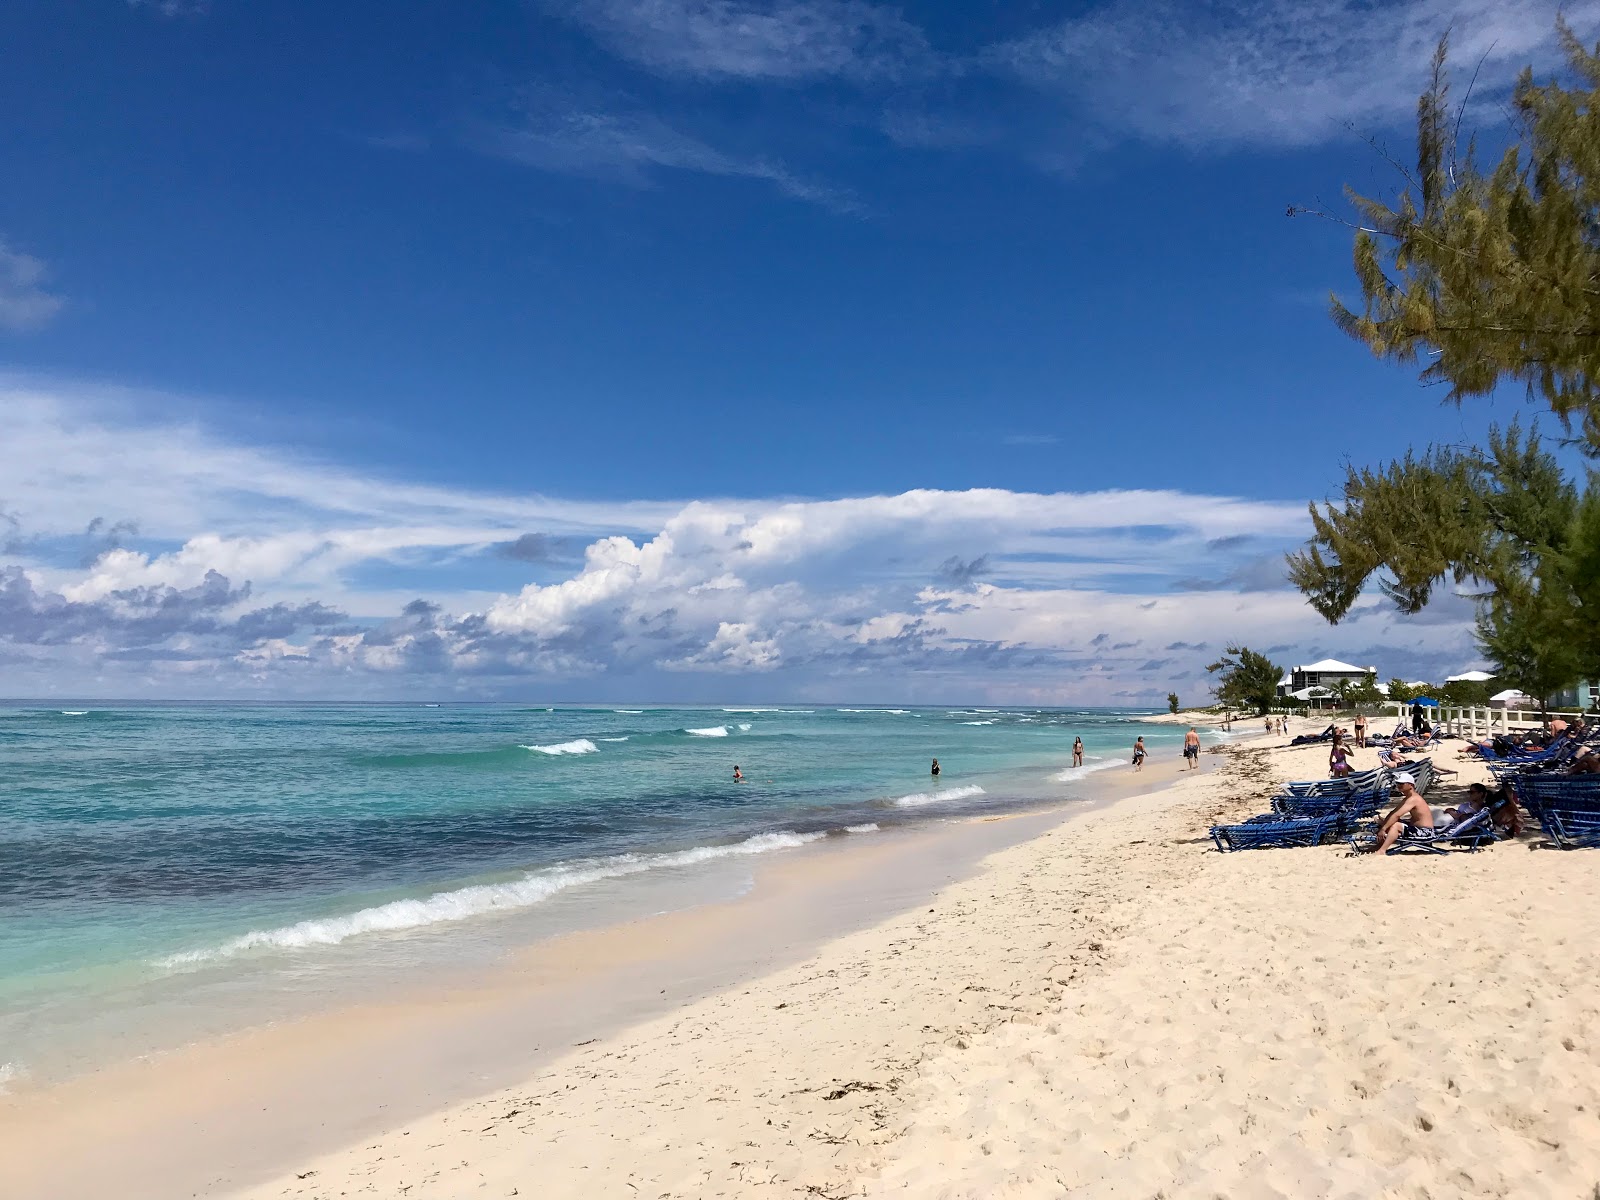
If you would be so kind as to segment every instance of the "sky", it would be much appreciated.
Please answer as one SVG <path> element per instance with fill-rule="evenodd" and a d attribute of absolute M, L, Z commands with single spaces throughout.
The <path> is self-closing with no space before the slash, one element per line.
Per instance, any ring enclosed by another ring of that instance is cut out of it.
<path fill-rule="evenodd" d="M 1447 594 L 1417 618 L 1398 619 L 1375 593 L 1331 628 L 1283 580 L 1283 554 L 1308 536 L 1307 504 L 1335 494 L 1347 468 L 1434 443 L 1468 444 L 1524 408 L 1516 394 L 1449 408 L 1408 369 L 1375 361 L 1328 320 L 1329 293 L 1352 296 L 1349 228 L 1285 211 L 1296 204 L 1349 216 L 1342 189 L 1392 196 L 1434 43 L 1449 30 L 1459 76 L 1478 75 L 1463 122 L 1489 145 L 1505 135 L 1504 93 L 1522 65 L 1553 71 L 1555 5 L 1542 0 L 877 4 L 862 0 L 488 0 L 484 3 L 264 0 L 12 0 L 0 9 L 0 682 L 0 696 L 230 699 L 821 700 L 1133 705 L 1207 699 L 1206 664 L 1240 641 L 1288 666 L 1332 655 L 1411 680 L 1479 666 L 1468 601 Z M 1565 5 L 1580 35 L 1600 29 L 1600 0 Z"/>

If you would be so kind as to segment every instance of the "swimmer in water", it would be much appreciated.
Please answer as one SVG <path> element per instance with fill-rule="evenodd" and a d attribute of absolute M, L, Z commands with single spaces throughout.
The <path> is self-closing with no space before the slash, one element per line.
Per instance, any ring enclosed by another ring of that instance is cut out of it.
<path fill-rule="evenodd" d="M 931 773 L 932 777 L 937 778 L 941 773 L 940 764 L 936 758 L 932 760 Z"/>
<path fill-rule="evenodd" d="M 743 782 L 744 778 L 739 766 L 736 764 L 733 769 L 733 778 L 734 782 Z"/>

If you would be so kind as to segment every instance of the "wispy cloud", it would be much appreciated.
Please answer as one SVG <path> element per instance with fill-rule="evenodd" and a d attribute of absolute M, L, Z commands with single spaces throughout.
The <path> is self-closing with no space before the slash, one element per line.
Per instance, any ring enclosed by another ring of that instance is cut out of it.
<path fill-rule="evenodd" d="M 0 238 L 0 327 L 17 332 L 27 332 L 43 327 L 58 315 L 65 305 L 65 299 L 46 288 L 49 273 L 44 261 L 11 248 L 4 240 Z"/>
<path fill-rule="evenodd" d="M 612 181 L 636 187 L 652 186 L 657 171 L 672 170 L 754 180 L 767 184 L 785 196 L 842 213 L 857 211 L 859 202 L 845 190 L 803 177 L 772 157 L 743 157 L 725 153 L 646 112 L 609 111 L 572 107 L 559 95 L 534 91 L 519 104 L 515 122 L 481 130 L 472 141 L 483 152 L 542 171 Z"/>
<path fill-rule="evenodd" d="M 1291 4 L 1260 0 L 1224 0 L 1202 3 L 1119 1 L 990 49 L 984 57 L 990 67 L 1064 99 L 1105 128 L 1163 145 L 1255 144 L 1308 145 L 1342 135 L 1345 122 L 1364 127 L 1402 120 L 1412 111 L 1437 39 L 1449 30 L 1458 63 L 1485 63 L 1481 87 L 1503 85 L 1528 61 L 1550 61 L 1559 4 L 1551 0 L 1423 0 L 1401 4 L 1372 4 L 1359 0 L 1312 0 Z M 1565 6 L 1566 15 L 1581 31 L 1595 24 L 1600 6 L 1590 1 Z"/>
<path fill-rule="evenodd" d="M 209 12 L 210 0 L 127 0 L 129 7 L 147 10 L 167 18 L 193 17 Z"/>
<path fill-rule="evenodd" d="M 922 33 L 892 8 L 851 0 L 784 0 L 763 4 L 740 3 L 735 0 L 578 0 L 574 3 L 550 4 L 551 11 L 580 25 L 619 56 L 658 74 L 717 80 L 760 80 L 793 81 L 823 77 L 842 77 L 855 80 L 898 80 L 927 70 L 935 60 Z"/>

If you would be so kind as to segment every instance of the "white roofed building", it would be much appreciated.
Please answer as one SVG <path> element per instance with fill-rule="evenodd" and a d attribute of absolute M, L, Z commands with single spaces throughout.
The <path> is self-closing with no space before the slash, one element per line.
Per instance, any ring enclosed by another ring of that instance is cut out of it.
<path fill-rule="evenodd" d="M 1342 680 L 1354 683 L 1368 681 L 1377 684 L 1377 668 L 1358 666 L 1332 659 L 1326 659 L 1308 665 L 1296 666 L 1278 685 L 1279 695 L 1283 697 L 1295 696 L 1309 688 L 1320 688 L 1332 691 Z"/>

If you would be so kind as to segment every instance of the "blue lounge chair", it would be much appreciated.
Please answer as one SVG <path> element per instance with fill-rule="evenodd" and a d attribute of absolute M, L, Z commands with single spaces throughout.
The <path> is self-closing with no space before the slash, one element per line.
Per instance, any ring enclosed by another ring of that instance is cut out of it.
<path fill-rule="evenodd" d="M 1241 824 L 1212 826 L 1209 831 L 1221 853 L 1251 849 L 1301 847 L 1318 845 L 1327 837 L 1336 835 L 1341 817 L 1336 813 L 1317 818 L 1276 820 L 1258 818 Z"/>
<path fill-rule="evenodd" d="M 1450 825 L 1424 829 L 1408 829 L 1386 853 L 1390 855 L 1412 852 L 1448 854 L 1452 848 L 1475 852 L 1484 844 L 1493 844 L 1497 837 L 1494 829 L 1492 809 L 1484 809 Z M 1353 832 L 1347 838 L 1353 850 L 1360 852 L 1367 850 L 1376 839 L 1379 822 L 1372 822 Z"/>
<path fill-rule="evenodd" d="M 1563 849 L 1600 846 L 1600 775 L 1569 776 L 1537 774 L 1508 778 L 1506 784 L 1539 821 L 1547 836 Z"/>
<path fill-rule="evenodd" d="M 1283 785 L 1282 794 L 1292 796 L 1308 796 L 1346 794 L 1370 789 L 1379 786 L 1386 774 L 1386 768 L 1379 767 L 1340 778 L 1329 778 L 1305 781 L 1295 781 Z"/>
<path fill-rule="evenodd" d="M 1383 804 L 1389 793 L 1386 787 L 1382 789 L 1372 788 L 1359 792 L 1325 796 L 1275 796 L 1271 802 L 1274 813 L 1285 818 L 1311 818 L 1343 814 L 1355 817 L 1368 815 Z"/>

